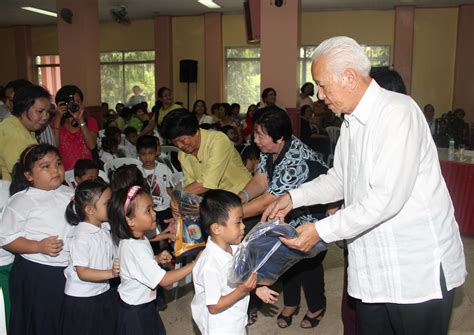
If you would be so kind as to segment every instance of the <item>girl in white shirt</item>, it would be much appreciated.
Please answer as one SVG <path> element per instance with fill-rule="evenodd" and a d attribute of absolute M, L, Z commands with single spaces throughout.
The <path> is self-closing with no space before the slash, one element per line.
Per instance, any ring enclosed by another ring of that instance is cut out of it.
<path fill-rule="evenodd" d="M 121 283 L 118 288 L 120 298 L 117 330 L 116 334 L 122 335 L 167 334 L 163 323 L 156 310 L 155 303 L 157 286 L 166 287 L 182 279 L 192 272 L 194 262 L 179 269 L 166 272 L 157 264 L 169 262 L 172 256 L 167 252 L 163 252 L 155 259 L 151 245 L 145 235 L 147 231 L 156 229 L 156 215 L 153 209 L 153 198 L 139 186 L 132 187 L 119 190 L 113 193 L 109 207 L 109 218 L 111 225 L 113 237 L 119 242 L 120 277 Z"/>
<path fill-rule="evenodd" d="M 60 333 L 60 317 L 65 282 L 64 271 L 69 262 L 68 244 L 63 242 L 71 235 L 73 229 L 66 221 L 64 212 L 73 194 L 72 189 L 62 185 L 64 178 L 64 169 L 57 149 L 49 144 L 31 145 L 23 151 L 13 170 L 10 192 L 11 197 L 3 213 L 0 225 L 0 246 L 16 255 L 10 277 L 11 310 L 9 334 L 14 335 L 44 334 L 55 335 Z"/>
<path fill-rule="evenodd" d="M 70 242 L 70 263 L 64 272 L 66 279 L 65 294 L 61 320 L 63 334 L 74 335 L 115 334 L 117 306 L 116 294 L 110 290 L 109 279 L 118 277 L 120 268 L 118 260 L 114 260 L 115 250 L 110 232 L 110 227 L 107 221 L 107 207 L 112 193 L 109 187 L 103 181 L 84 181 L 76 188 L 74 197 L 67 207 L 66 212 L 66 218 L 70 225 L 76 226 L 73 236 Z"/>

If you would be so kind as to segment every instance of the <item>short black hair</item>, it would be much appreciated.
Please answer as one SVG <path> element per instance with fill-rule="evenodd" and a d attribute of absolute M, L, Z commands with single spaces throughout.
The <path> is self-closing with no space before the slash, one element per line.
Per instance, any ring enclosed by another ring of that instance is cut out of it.
<path fill-rule="evenodd" d="M 97 164 L 92 160 L 86 159 L 80 159 L 75 163 L 74 168 L 74 177 L 78 177 L 81 178 L 85 175 L 87 170 L 91 170 L 94 169 L 99 170 L 99 168 Z"/>
<path fill-rule="evenodd" d="M 259 110 L 259 117 L 255 121 L 254 130 L 256 125 L 261 126 L 272 139 L 275 144 L 282 136 L 284 141 L 289 141 L 293 135 L 291 121 L 286 111 L 283 110 L 275 106 L 268 106 Z"/>
<path fill-rule="evenodd" d="M 129 107 L 125 107 L 120 111 L 119 115 L 124 119 L 128 119 L 131 116 L 132 112 L 130 108 Z"/>
<path fill-rule="evenodd" d="M 231 105 L 225 102 L 223 103 L 221 103 L 221 105 L 224 109 L 224 112 L 225 116 L 231 116 L 233 115 L 232 110 L 232 109 Z"/>
<path fill-rule="evenodd" d="M 114 137 L 104 136 L 106 137 L 102 137 L 101 142 L 102 149 L 104 152 L 108 152 L 111 153 L 112 148 L 113 148 L 119 145 L 119 141 Z"/>
<path fill-rule="evenodd" d="M 263 101 L 266 98 L 270 92 L 272 92 L 276 94 L 276 92 L 274 88 L 270 87 L 266 88 L 262 91 L 261 97 Z"/>
<path fill-rule="evenodd" d="M 18 79 L 16 80 L 15 80 L 8 82 L 4 89 L 5 91 L 8 89 L 12 89 L 15 93 L 20 89 L 24 87 L 31 86 L 35 85 L 31 82 L 27 80 L 23 79 Z"/>
<path fill-rule="evenodd" d="M 147 185 L 145 181 L 142 173 L 140 169 L 136 165 L 132 164 L 126 164 L 128 165 L 123 165 L 117 168 L 115 171 L 113 169 L 109 174 L 110 186 L 113 192 L 124 188 L 128 188 L 135 185 L 139 186 L 147 190 Z"/>
<path fill-rule="evenodd" d="M 311 85 L 311 87 L 312 85 L 314 90 L 314 84 L 310 82 L 307 82 L 303 84 L 300 90 L 302 93 L 306 87 Z"/>
<path fill-rule="evenodd" d="M 195 135 L 199 128 L 199 124 L 196 116 L 192 113 L 185 109 L 175 109 L 167 114 L 164 118 L 161 127 L 161 135 L 165 138 L 171 140 L 183 136 L 190 136 Z"/>
<path fill-rule="evenodd" d="M 206 192 L 200 205 L 200 221 L 206 233 L 211 235 L 210 226 L 215 223 L 225 226 L 229 218 L 229 213 L 231 209 L 240 207 L 242 206 L 241 199 L 236 194 L 223 190 L 211 190 Z"/>
<path fill-rule="evenodd" d="M 146 135 L 138 138 L 136 145 L 137 152 L 141 150 L 142 149 L 151 149 L 158 150 L 159 139 L 157 137 L 150 135 Z"/>
<path fill-rule="evenodd" d="M 83 93 L 80 88 L 74 85 L 66 85 L 62 87 L 61 87 L 56 94 L 55 101 L 56 104 L 67 101 L 68 97 L 77 93 L 82 101 L 84 100 L 84 96 Z"/>
<path fill-rule="evenodd" d="M 138 131 L 133 127 L 129 126 L 124 129 L 124 134 L 127 138 L 130 134 L 137 133 L 138 135 Z"/>
<path fill-rule="evenodd" d="M 401 76 L 397 71 L 384 67 L 376 68 L 378 67 L 373 67 L 370 72 L 371 77 L 383 88 L 406 95 L 407 93 L 406 87 Z"/>
<path fill-rule="evenodd" d="M 227 135 L 227 134 L 230 130 L 235 129 L 235 127 L 231 125 L 226 125 L 222 127 L 221 130 L 221 131 Z"/>
<path fill-rule="evenodd" d="M 28 85 L 30 86 L 25 86 L 16 91 L 13 100 L 13 108 L 12 115 L 19 116 L 26 112 L 30 107 L 34 105 L 35 101 L 40 98 L 45 98 L 49 100 L 51 97 L 50 93 L 44 88 L 40 86 L 36 85 Z"/>
<path fill-rule="evenodd" d="M 133 105 L 131 109 L 131 113 L 132 115 L 136 114 L 139 110 L 142 110 L 144 113 L 146 110 L 143 105 L 142 103 L 138 103 L 138 104 Z"/>
<path fill-rule="evenodd" d="M 160 87 L 157 92 L 157 97 L 160 98 L 162 97 L 165 92 L 166 91 L 170 91 L 171 93 L 171 91 L 168 87 L 162 86 L 164 87 Z"/>
<path fill-rule="evenodd" d="M 104 135 L 107 137 L 114 137 L 120 134 L 120 135 L 122 134 L 121 130 L 117 127 L 113 126 L 109 127 L 107 127 L 104 131 Z"/>

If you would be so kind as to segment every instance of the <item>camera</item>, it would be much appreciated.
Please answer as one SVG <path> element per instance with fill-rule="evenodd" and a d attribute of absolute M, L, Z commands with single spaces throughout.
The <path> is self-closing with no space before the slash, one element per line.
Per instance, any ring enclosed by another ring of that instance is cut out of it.
<path fill-rule="evenodd" d="M 69 95 L 66 101 L 66 105 L 67 105 L 68 112 L 72 113 L 76 113 L 80 108 L 79 104 L 76 103 L 73 95 Z"/>

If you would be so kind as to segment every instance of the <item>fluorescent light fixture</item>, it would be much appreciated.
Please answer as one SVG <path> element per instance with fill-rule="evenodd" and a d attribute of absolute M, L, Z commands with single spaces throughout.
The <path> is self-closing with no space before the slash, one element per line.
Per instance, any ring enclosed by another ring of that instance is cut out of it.
<path fill-rule="evenodd" d="M 57 13 L 40 9 L 33 7 L 21 7 L 21 9 L 33 12 L 44 15 L 55 17 L 57 17 Z"/>
<path fill-rule="evenodd" d="M 199 3 L 209 8 L 213 8 L 213 9 L 217 8 L 221 8 L 221 6 L 215 3 L 211 0 L 198 0 Z"/>

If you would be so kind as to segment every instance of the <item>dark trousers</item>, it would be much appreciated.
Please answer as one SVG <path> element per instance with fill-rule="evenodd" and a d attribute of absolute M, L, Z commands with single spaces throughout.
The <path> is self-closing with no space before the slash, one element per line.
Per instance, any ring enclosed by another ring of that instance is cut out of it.
<path fill-rule="evenodd" d="M 286 306 L 296 306 L 300 305 L 301 287 L 303 288 L 309 311 L 313 313 L 326 307 L 326 299 L 324 291 L 324 271 L 322 263 L 327 252 L 325 251 L 312 258 L 303 259 L 288 270 L 282 277 L 283 286 L 284 304 Z"/>
<path fill-rule="evenodd" d="M 420 303 L 414 304 L 372 303 L 364 303 L 358 299 L 356 308 L 357 320 L 357 331 L 359 335 L 444 335 L 448 334 L 449 323 L 452 311 L 454 299 L 454 289 L 447 291 L 444 275 L 441 270 L 441 277 L 440 279 L 443 299 L 435 299 Z"/>
<path fill-rule="evenodd" d="M 347 280 L 348 254 L 348 250 L 344 248 L 344 276 L 342 297 L 341 306 L 341 315 L 343 323 L 344 329 L 344 335 L 356 335 L 356 304 L 357 300 L 350 296 L 347 291 Z"/>

